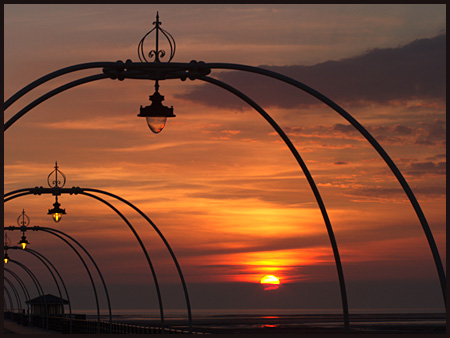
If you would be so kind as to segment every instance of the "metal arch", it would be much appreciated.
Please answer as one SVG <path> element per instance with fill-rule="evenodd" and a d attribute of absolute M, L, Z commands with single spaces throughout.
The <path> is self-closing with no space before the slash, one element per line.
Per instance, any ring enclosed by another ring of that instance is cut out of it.
<path fill-rule="evenodd" d="M 86 272 L 87 272 L 92 285 L 96 302 L 97 310 L 98 329 L 99 329 L 100 323 L 100 315 L 99 304 L 96 287 L 89 269 L 84 259 L 83 258 L 73 245 L 64 238 L 57 234 L 50 231 L 46 231 L 43 229 L 36 229 L 40 227 L 32 227 L 27 230 L 34 230 L 32 231 L 40 230 L 44 231 L 53 235 L 59 238 L 64 241 L 67 245 L 69 245 L 79 258 L 85 268 Z M 8 230 L 20 230 L 20 228 L 16 227 L 6 227 L 3 229 Z M 111 311 L 110 314 L 110 322 L 112 321 L 111 316 Z M 109 298 L 107 298 L 108 300 L 108 306 L 109 304 Z M 107 290 L 105 290 L 106 295 L 107 294 Z M 52 229 L 50 228 L 46 228 L 50 230 Z"/>
<path fill-rule="evenodd" d="M 399 170 L 384 150 L 365 128 L 347 112 L 331 100 L 317 91 L 306 85 L 300 82 L 281 74 L 260 68 L 245 65 L 225 63 L 197 63 L 195 60 L 190 63 L 174 63 L 169 65 L 160 63 L 152 64 L 134 63 L 129 60 L 125 63 L 119 61 L 115 63 L 109 62 L 96 62 L 71 66 L 49 74 L 35 81 L 18 92 L 5 102 L 5 109 L 19 98 L 34 88 L 49 80 L 65 74 L 83 69 L 104 67 L 111 67 L 116 73 L 110 74 L 110 78 L 123 80 L 125 77 L 139 79 L 159 79 L 178 78 L 184 80 L 188 77 L 193 80 L 197 77 L 183 73 L 174 75 L 174 69 L 181 70 L 197 71 L 198 69 L 209 70 L 213 68 L 220 69 L 230 69 L 256 73 L 277 79 L 300 89 L 315 97 L 330 107 L 342 116 L 349 122 L 364 136 L 380 155 L 394 174 L 408 197 L 419 219 L 430 247 L 439 277 L 444 303 L 446 305 L 446 279 L 440 256 L 430 228 L 426 219 L 414 194 Z M 161 71 L 157 76 L 149 71 L 157 68 Z M 131 71 L 136 69 L 141 71 L 137 74 Z M 167 75 L 161 75 L 160 73 L 165 71 Z M 130 71 L 125 75 L 124 70 Z M 155 64 L 158 67 L 150 67 Z"/>
<path fill-rule="evenodd" d="M 41 285 L 39 281 L 30 269 L 29 269 L 23 264 L 19 262 L 12 259 L 9 260 L 9 261 L 18 265 L 25 271 L 26 271 L 32 280 L 35 285 L 36 289 L 38 290 L 38 294 L 42 296 L 41 301 L 44 305 L 45 310 L 46 326 L 48 329 L 48 305 L 45 298 L 45 294 Z"/>
<path fill-rule="evenodd" d="M 114 194 L 101 190 L 97 189 L 73 187 L 74 188 L 62 188 L 58 190 L 58 193 L 82 194 L 89 195 L 84 191 L 90 191 L 106 195 L 114 198 L 131 207 L 143 217 L 153 228 L 158 234 L 163 241 L 172 258 L 177 270 L 184 292 L 188 315 L 189 326 L 189 330 L 192 331 L 192 316 L 190 302 L 186 284 L 180 266 L 172 249 L 160 230 L 150 219 L 150 218 L 134 205 L 128 201 Z M 38 195 L 48 193 L 53 193 L 53 190 L 49 188 L 37 187 L 33 188 L 24 188 L 9 192 L 4 195 L 5 197 L 4 202 L 6 202 L 17 197 L 33 194 Z M 98 198 L 98 196 L 93 195 L 89 197 L 94 197 Z"/>
<path fill-rule="evenodd" d="M 59 87 L 45 94 L 32 102 L 16 114 L 9 120 L 5 123 L 4 128 L 5 132 L 12 124 L 29 111 L 41 103 L 50 98 L 66 90 L 77 86 L 86 83 L 102 79 L 108 78 L 108 76 L 103 74 L 98 74 L 100 75 L 95 75 L 86 77 L 69 83 Z"/>
<path fill-rule="evenodd" d="M 70 318 L 69 316 L 70 320 L 69 333 L 72 333 L 72 310 L 71 303 L 68 291 L 65 282 L 56 268 L 44 255 L 34 250 L 26 247 L 25 252 L 33 253 L 31 254 L 36 255 L 43 259 L 53 268 L 61 282 L 65 292 L 68 303 Z M 64 305 L 63 307 L 63 312 L 64 310 Z"/>
<path fill-rule="evenodd" d="M 107 201 L 97 196 L 87 193 L 83 192 L 79 193 L 98 200 L 106 205 L 116 212 L 126 223 L 129 227 L 135 236 L 138 241 L 141 248 L 145 255 L 147 261 L 151 270 L 155 284 L 159 304 L 161 321 L 161 326 L 164 333 L 164 319 L 163 306 L 161 294 L 159 286 L 157 279 L 156 273 L 149 257 L 148 252 L 139 236 L 126 217 L 117 209 Z"/>
<path fill-rule="evenodd" d="M 24 250 L 18 247 L 8 247 L 8 250 L 17 250 L 20 252 L 26 252 L 32 255 L 42 262 L 47 269 L 50 273 L 56 285 L 61 301 L 62 309 L 64 315 L 64 311 L 63 296 L 60 287 L 55 275 L 51 269 L 50 270 L 50 266 L 54 269 L 58 276 L 65 290 L 66 296 L 68 298 L 68 294 L 67 289 L 64 282 L 61 277 L 61 276 L 58 271 L 52 263 L 44 256 L 36 251 L 31 249 L 27 248 Z M 69 304 L 70 315 L 72 315 L 70 300 L 68 299 L 69 303 L 68 306 Z"/>
<path fill-rule="evenodd" d="M 366 139 L 379 154 L 392 171 L 408 197 L 419 219 L 433 255 L 441 286 L 443 296 L 444 304 L 446 304 L 446 279 L 439 252 L 430 228 L 423 212 L 414 194 L 402 174 L 393 161 L 386 152 L 371 134 L 351 115 L 330 99 L 312 88 L 298 81 L 278 73 L 257 67 L 236 64 L 218 63 L 205 64 L 206 67 L 222 69 L 232 69 L 255 73 L 276 79 L 298 88 L 315 97 L 330 107 L 344 118 L 363 135 Z"/>
<path fill-rule="evenodd" d="M 144 245 L 139 236 L 131 224 L 128 220 L 122 213 L 109 203 L 105 200 L 97 196 L 87 193 L 82 192 L 82 190 L 89 190 L 87 189 L 74 188 L 78 190 L 74 193 L 76 194 L 83 194 L 87 196 L 98 200 L 108 206 L 120 216 L 126 223 L 135 236 L 138 241 L 150 267 L 156 287 L 160 310 L 161 320 L 161 325 L 164 329 L 164 318 L 162 300 L 158 282 L 157 279 L 156 274 L 147 251 Z M 15 198 L 31 194 L 36 194 L 31 187 L 14 191 L 9 192 L 4 195 L 5 197 L 4 202 L 8 201 Z M 41 187 L 38 194 L 45 193 L 51 193 L 54 191 L 50 188 L 45 188 Z M 60 188 L 58 192 L 63 193 L 68 192 L 73 193 L 71 189 L 64 189 Z M 190 326 L 192 326 L 191 322 L 192 320 L 190 316 Z M 91 259 L 95 265 L 96 265 L 92 258 Z M 63 234 L 69 237 L 67 234 Z M 111 315 L 111 309 L 110 311 L 110 317 Z M 58 230 L 52 229 L 54 231 Z M 71 239 L 75 241 L 72 237 Z M 86 250 L 88 256 L 89 254 Z M 99 271 L 100 277 L 101 275 Z M 33 228 L 30 229 L 34 230 Z M 189 311 L 190 314 L 190 308 Z"/>
<path fill-rule="evenodd" d="M 13 308 L 13 304 L 10 292 L 8 290 L 4 284 L 4 290 L 6 293 L 9 300 L 10 305 L 10 309 L 9 312 L 12 312 Z M 9 310 L 7 308 L 7 303 L 5 298 L 4 301 L 5 310 Z"/>
<path fill-rule="evenodd" d="M 27 301 L 31 299 L 29 293 L 29 292 L 25 284 L 22 280 L 16 273 L 11 270 L 7 268 L 4 268 L 4 270 L 11 274 L 17 281 L 19 284 L 25 297 L 26 302 Z"/>
<path fill-rule="evenodd" d="M 49 229 L 51 228 L 45 228 L 39 227 L 39 230 L 49 233 L 61 239 L 62 240 L 71 247 L 80 259 L 85 267 L 85 268 L 88 273 L 91 283 L 92 284 L 95 296 L 97 308 L 97 332 L 100 333 L 100 311 L 99 306 L 98 297 L 94 282 L 91 274 L 84 260 L 77 250 L 75 249 L 73 245 L 64 238 L 56 233 L 55 233 Z M 110 307 L 109 305 L 110 315 L 110 326 L 111 324 L 111 312 Z M 107 296 L 108 302 L 108 306 L 109 304 L 109 298 Z M 107 291 L 105 290 L 105 291 L 107 295 Z"/>
<path fill-rule="evenodd" d="M 4 275 L 4 279 L 8 284 L 12 290 L 15 296 L 18 309 L 17 307 L 17 311 L 19 312 L 20 310 L 20 313 L 22 309 L 20 297 L 17 290 L 11 281 L 5 276 Z"/>
<path fill-rule="evenodd" d="M 188 314 L 189 328 L 190 333 L 192 330 L 192 316 L 190 303 L 186 284 L 180 266 L 172 249 L 160 230 L 150 219 L 150 218 L 139 209 L 131 203 L 117 195 L 104 191 L 98 189 L 84 188 L 82 190 L 95 192 L 107 195 L 116 199 L 126 204 L 132 208 L 142 216 L 153 228 L 158 234 L 164 243 L 170 254 L 175 265 L 181 282 L 183 287 Z"/>
<path fill-rule="evenodd" d="M 70 73 L 88 69 L 105 68 L 109 67 L 113 69 L 117 69 L 120 74 L 123 71 L 127 65 L 137 65 L 130 60 L 127 60 L 125 64 L 123 61 L 111 62 L 94 62 L 79 64 L 63 68 L 48 74 L 32 82 L 17 92 L 4 102 L 3 109 L 4 111 L 19 99 L 26 94 L 44 83 L 56 78 Z M 189 63 L 156 63 L 148 64 L 142 63 L 145 64 L 145 68 L 156 69 L 166 69 L 168 68 L 172 70 L 175 69 L 183 70 L 189 67 Z M 108 75 L 109 78 L 114 78 L 109 75 Z M 66 90 L 64 89 L 60 91 Z"/>
<path fill-rule="evenodd" d="M 255 102 L 247 96 L 235 88 L 221 81 L 210 77 L 205 76 L 199 78 L 199 79 L 210 83 L 220 87 L 236 95 L 248 104 L 264 117 L 266 120 L 280 136 L 288 147 L 300 166 L 309 183 L 310 187 L 313 192 L 323 217 L 326 227 L 333 252 L 339 280 L 345 329 L 349 330 L 349 320 L 348 303 L 344 276 L 339 251 L 332 227 L 326 208 L 319 191 L 305 163 L 297 150 L 291 141 L 281 128 L 268 113 Z"/>
<path fill-rule="evenodd" d="M 61 299 L 61 304 L 62 302 L 62 295 L 61 290 L 55 276 L 53 272 L 50 268 L 45 261 L 38 256 L 33 254 L 33 256 L 34 256 L 40 260 L 44 265 L 50 273 L 56 285 L 59 295 Z M 26 249 L 24 250 L 21 249 L 21 251 L 28 251 L 30 254 L 31 252 Z M 13 247 L 9 247 L 8 249 L 13 249 Z M 21 248 L 16 248 L 19 249 Z"/>
<path fill-rule="evenodd" d="M 22 280 L 16 273 L 11 270 L 7 268 L 4 268 L 4 270 L 8 272 L 16 279 L 20 286 L 25 297 L 25 304 L 26 304 L 27 308 L 27 316 L 29 321 L 30 319 L 31 314 L 29 310 L 30 306 L 30 305 L 26 303 L 28 301 L 31 299 L 29 293 L 28 289 L 25 284 Z"/>
<path fill-rule="evenodd" d="M 92 62 L 88 63 L 79 64 L 63 68 L 56 71 L 50 73 L 32 82 L 11 96 L 8 100 L 4 102 L 3 109 L 5 110 L 15 102 L 30 91 L 44 83 L 56 78 L 70 73 L 75 72 L 82 70 L 98 68 L 107 67 L 108 65 L 112 67 L 117 66 L 117 62 Z"/>

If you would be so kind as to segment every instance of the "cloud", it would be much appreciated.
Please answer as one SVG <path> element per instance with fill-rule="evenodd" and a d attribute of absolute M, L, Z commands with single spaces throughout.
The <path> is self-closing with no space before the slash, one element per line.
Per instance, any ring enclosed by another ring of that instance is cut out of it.
<path fill-rule="evenodd" d="M 426 162 L 415 162 L 410 164 L 409 167 L 405 171 L 406 174 L 413 176 L 437 175 L 446 175 L 446 162 L 439 162 L 435 163 L 435 162 L 428 161 Z"/>
<path fill-rule="evenodd" d="M 416 40 L 404 46 L 396 48 L 374 49 L 362 55 L 336 61 L 329 61 L 311 66 L 292 65 L 288 66 L 259 66 L 266 69 L 292 77 L 317 90 L 339 104 L 384 103 L 395 100 L 424 99 L 444 99 L 446 91 L 445 71 L 446 67 L 446 35 L 440 35 L 433 38 Z M 256 75 L 243 72 L 219 72 L 215 77 L 240 89 L 262 106 L 276 106 L 284 108 L 290 108 L 302 106 L 308 106 L 319 102 L 314 98 L 304 94 L 299 94 L 298 90 L 280 82 Z M 213 106 L 241 109 L 244 103 L 237 99 L 230 99 L 230 95 L 224 95 L 224 90 L 208 85 L 202 85 L 195 88 L 190 92 L 178 95 L 181 99 L 191 100 Z"/>

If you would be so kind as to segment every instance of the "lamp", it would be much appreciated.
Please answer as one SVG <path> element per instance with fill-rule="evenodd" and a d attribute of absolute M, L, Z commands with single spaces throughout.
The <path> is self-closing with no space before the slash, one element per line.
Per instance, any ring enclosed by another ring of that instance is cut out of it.
<path fill-rule="evenodd" d="M 65 186 L 66 181 L 66 177 L 59 169 L 56 161 L 55 166 L 53 171 L 48 175 L 47 180 L 48 185 L 53 189 L 53 195 L 55 195 L 55 203 L 53 204 L 53 208 L 48 210 L 48 215 L 52 215 L 53 220 L 57 223 L 61 220 L 62 215 L 66 214 L 65 209 L 60 208 L 60 203 L 58 203 L 58 196 L 60 193 L 60 189 Z M 58 172 L 62 178 L 62 182 L 58 177 Z M 54 173 L 54 178 L 51 177 Z"/>
<path fill-rule="evenodd" d="M 7 253 L 8 252 L 5 252 L 4 257 L 4 263 L 7 264 L 9 259 L 9 257 Z"/>
<path fill-rule="evenodd" d="M 17 218 L 17 224 L 19 225 L 23 235 L 22 236 L 21 240 L 17 243 L 21 245 L 23 250 L 25 250 L 27 244 L 29 244 L 29 243 L 26 238 L 25 233 L 26 229 L 27 231 L 27 226 L 28 226 L 30 222 L 30 218 L 26 215 L 24 210 L 23 210 L 21 215 Z"/>
<path fill-rule="evenodd" d="M 165 125 L 168 117 L 176 117 L 173 113 L 173 107 L 168 107 L 163 105 L 162 102 L 165 98 L 158 91 L 159 86 L 157 80 L 155 86 L 155 93 L 149 97 L 150 101 L 152 102 L 150 106 L 140 107 L 140 113 L 136 116 L 141 117 L 145 117 L 148 125 L 151 131 L 155 134 L 161 132 Z"/>
<path fill-rule="evenodd" d="M 21 245 L 23 250 L 27 249 L 26 248 L 26 245 L 29 244 L 29 243 L 26 238 L 25 234 L 23 233 L 22 239 L 17 243 Z"/>
<path fill-rule="evenodd" d="M 58 199 L 56 195 L 55 197 L 56 200 L 54 204 L 53 203 L 53 208 L 48 210 L 48 215 L 52 215 L 53 220 L 57 223 L 61 220 L 62 216 L 62 215 L 66 214 L 65 209 L 60 208 L 60 203 L 58 203 Z"/>

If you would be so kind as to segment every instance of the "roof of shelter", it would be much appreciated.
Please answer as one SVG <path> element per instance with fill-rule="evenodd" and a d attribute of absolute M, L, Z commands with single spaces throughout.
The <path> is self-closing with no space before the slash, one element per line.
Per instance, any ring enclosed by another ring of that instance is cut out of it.
<path fill-rule="evenodd" d="M 70 303 L 66 300 L 56 296 L 50 294 L 46 294 L 46 295 L 37 297 L 29 300 L 24 303 L 29 304 L 41 304 L 44 302 L 48 304 L 61 304 L 61 302 L 64 304 L 68 304 Z"/>

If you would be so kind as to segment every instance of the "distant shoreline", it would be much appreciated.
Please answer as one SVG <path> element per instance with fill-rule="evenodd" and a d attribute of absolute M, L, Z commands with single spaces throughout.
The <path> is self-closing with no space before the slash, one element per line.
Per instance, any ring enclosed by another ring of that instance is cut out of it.
<path fill-rule="evenodd" d="M 342 315 L 338 314 L 299 314 L 273 315 L 241 314 L 237 315 L 227 314 L 213 314 L 197 317 L 193 316 L 193 331 L 216 334 L 225 333 L 256 333 L 260 334 L 289 333 L 414 333 L 446 333 L 446 313 L 417 313 L 357 314 L 350 314 L 350 332 L 344 331 Z M 114 316 L 113 321 L 134 325 L 151 326 L 158 326 L 159 319 L 123 315 Z M 185 319 L 168 317 L 164 319 L 167 327 L 186 330 L 187 324 Z"/>

